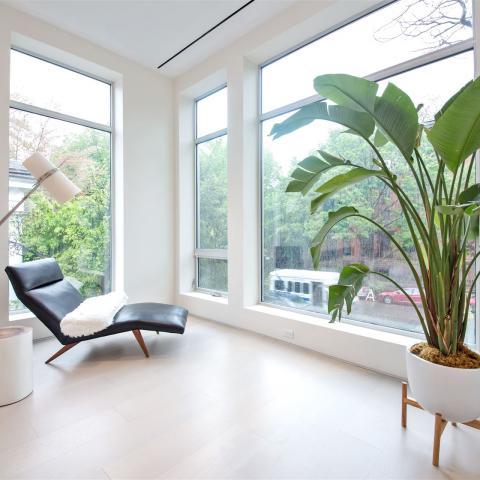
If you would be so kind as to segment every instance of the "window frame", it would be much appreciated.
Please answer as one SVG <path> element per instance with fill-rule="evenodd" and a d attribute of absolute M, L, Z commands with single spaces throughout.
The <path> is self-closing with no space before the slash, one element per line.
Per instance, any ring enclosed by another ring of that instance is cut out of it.
<path fill-rule="evenodd" d="M 257 129 L 258 135 L 258 168 L 259 180 L 258 190 L 259 194 L 258 213 L 260 234 L 259 239 L 258 252 L 260 263 L 258 282 L 259 304 L 278 309 L 302 314 L 323 319 L 330 319 L 327 314 L 271 303 L 264 300 L 265 273 L 264 256 L 264 180 L 263 157 L 263 122 L 290 113 L 300 108 L 326 98 L 317 94 L 289 103 L 268 111 L 264 112 L 262 96 L 263 91 L 262 72 L 265 67 L 330 34 L 355 22 L 398 1 L 399 0 L 384 0 L 324 30 L 318 34 L 305 40 L 259 64 L 257 81 L 258 89 L 257 107 L 258 115 Z M 368 80 L 379 82 L 390 78 L 466 52 L 472 52 L 474 64 L 474 77 L 477 76 L 476 54 L 475 45 L 475 24 L 472 33 L 472 38 L 456 43 L 374 72 L 363 77 Z M 342 317 L 342 322 L 370 329 L 408 336 L 419 339 L 424 338 L 423 334 L 411 331 L 370 323 L 366 323 L 350 318 Z M 480 308 L 475 309 L 475 342 L 474 347 L 480 345 Z M 480 181 L 480 157 L 476 155 L 476 178 Z M 476 2 L 472 0 L 472 17 L 474 22 L 477 17 L 476 12 L 477 7 Z M 480 267 L 480 259 L 476 264 L 477 273 Z"/>
<path fill-rule="evenodd" d="M 194 243 L 194 251 L 193 253 L 195 265 L 195 277 L 192 285 L 195 291 L 206 293 L 215 296 L 228 297 L 228 284 L 227 291 L 206 288 L 199 285 L 199 267 L 200 259 L 226 260 L 228 269 L 228 249 L 214 249 L 200 248 L 200 197 L 199 180 L 198 149 L 199 145 L 226 135 L 228 143 L 228 124 L 226 128 L 198 137 L 198 103 L 202 100 L 228 87 L 226 82 L 194 98 L 193 119 L 194 145 Z"/>
<path fill-rule="evenodd" d="M 109 165 L 110 171 L 109 194 L 109 212 L 110 216 L 109 227 L 110 246 L 108 274 L 110 278 L 110 286 L 112 291 L 116 286 L 115 272 L 116 268 L 115 263 L 116 256 L 115 254 L 116 244 L 114 232 L 115 232 L 115 154 L 114 150 L 115 140 L 115 127 L 114 82 L 43 55 L 12 44 L 9 51 L 14 51 L 92 79 L 109 85 L 109 99 L 110 103 L 109 120 L 109 124 L 103 124 L 44 108 L 11 99 L 11 91 L 9 94 L 9 110 L 17 110 L 88 128 L 98 130 L 109 134 L 110 138 L 110 152 Z M 23 315 L 23 312 L 13 312 L 9 310 L 9 317 L 12 318 L 19 315 Z"/>

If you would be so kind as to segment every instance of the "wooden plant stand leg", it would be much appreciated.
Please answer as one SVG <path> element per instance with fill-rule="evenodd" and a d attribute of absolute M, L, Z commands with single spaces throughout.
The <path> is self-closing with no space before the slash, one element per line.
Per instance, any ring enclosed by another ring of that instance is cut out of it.
<path fill-rule="evenodd" d="M 80 342 L 75 342 L 77 343 L 73 343 L 65 345 L 58 351 L 48 359 L 45 363 L 46 364 L 48 364 L 52 361 L 78 344 Z"/>
<path fill-rule="evenodd" d="M 407 398 L 408 400 L 407 391 L 407 384 L 406 382 L 402 382 L 402 409 L 401 424 L 403 428 L 406 428 L 407 424 Z"/>
<path fill-rule="evenodd" d="M 147 358 L 149 357 L 149 353 L 140 330 L 136 329 L 137 330 L 132 330 L 132 332 L 140 346 L 143 352 Z"/>
<path fill-rule="evenodd" d="M 407 424 L 407 407 L 408 405 L 413 406 L 420 409 L 423 409 L 420 404 L 413 399 L 409 398 L 407 394 L 407 384 L 406 382 L 402 382 L 402 419 L 401 423 L 403 428 L 406 428 Z"/>
<path fill-rule="evenodd" d="M 439 459 L 441 440 L 442 434 L 448 422 L 448 421 L 444 419 L 440 413 L 435 413 L 435 421 L 432 464 L 435 466 L 439 466 Z M 402 410 L 401 423 L 403 428 L 406 428 L 407 424 L 407 406 L 409 405 L 420 409 L 424 408 L 415 400 L 407 396 L 407 383 L 402 381 Z M 462 423 L 463 425 L 480 430 L 480 421 L 479 419 Z M 457 422 L 451 422 L 453 426 L 457 426 Z"/>
<path fill-rule="evenodd" d="M 439 413 L 436 413 L 435 416 L 434 440 L 433 447 L 433 452 L 432 463 L 435 467 L 439 465 L 439 458 L 441 438 L 443 432 L 448 422 L 441 417 L 443 416 Z"/>

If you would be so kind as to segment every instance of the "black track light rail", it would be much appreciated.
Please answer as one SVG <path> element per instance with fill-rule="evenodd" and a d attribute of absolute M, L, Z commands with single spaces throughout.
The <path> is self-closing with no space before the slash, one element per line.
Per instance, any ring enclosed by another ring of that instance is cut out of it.
<path fill-rule="evenodd" d="M 249 0 L 249 1 L 233 12 L 211 28 L 207 31 L 198 37 L 186 46 L 173 55 L 157 67 L 157 70 L 161 68 L 192 46 L 207 35 L 223 24 L 255 1 L 256 0 Z"/>

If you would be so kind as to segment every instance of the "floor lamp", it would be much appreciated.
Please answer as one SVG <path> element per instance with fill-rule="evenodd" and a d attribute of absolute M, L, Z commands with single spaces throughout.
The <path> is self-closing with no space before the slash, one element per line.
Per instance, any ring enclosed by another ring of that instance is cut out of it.
<path fill-rule="evenodd" d="M 58 203 L 62 204 L 76 197 L 81 191 L 75 184 L 66 177 L 63 173 L 41 154 L 36 152 L 23 162 L 23 166 L 36 178 L 36 182 L 31 189 L 4 217 L 0 219 L 0 225 L 6 222 L 13 213 L 42 185 Z M 60 166 L 64 163 L 63 161 Z"/>
<path fill-rule="evenodd" d="M 0 357 L 2 361 L 0 365 L 0 406 L 14 403 L 28 396 L 33 391 L 32 366 L 32 329 L 28 327 L 16 326 L 0 327 Z M 0 221 L 0 225 L 4 224 L 9 218 L 39 187 L 43 186 L 50 194 L 53 199 L 60 203 L 64 203 L 74 198 L 80 193 L 80 189 L 63 174 L 59 169 L 63 162 L 57 168 L 37 151 L 23 162 L 23 166 L 35 177 L 36 181 L 31 189 Z"/>

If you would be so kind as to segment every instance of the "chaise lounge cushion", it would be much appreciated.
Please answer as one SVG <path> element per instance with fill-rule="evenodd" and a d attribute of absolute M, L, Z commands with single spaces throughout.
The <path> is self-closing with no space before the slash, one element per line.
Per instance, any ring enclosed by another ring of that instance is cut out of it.
<path fill-rule="evenodd" d="M 115 317 L 113 326 L 124 326 L 128 324 L 129 329 L 152 330 L 156 329 L 160 331 L 172 333 L 183 334 L 185 329 L 186 319 L 186 312 L 184 308 L 172 305 L 156 303 L 136 303 L 127 305 L 120 310 Z"/>
<path fill-rule="evenodd" d="M 182 334 L 184 333 L 187 317 L 187 311 L 181 307 L 173 305 L 154 303 L 137 303 L 124 306 L 116 315 L 112 324 L 107 328 L 92 335 L 83 337 L 78 337 L 69 339 L 66 343 L 76 342 L 133 330 L 146 330 Z"/>

